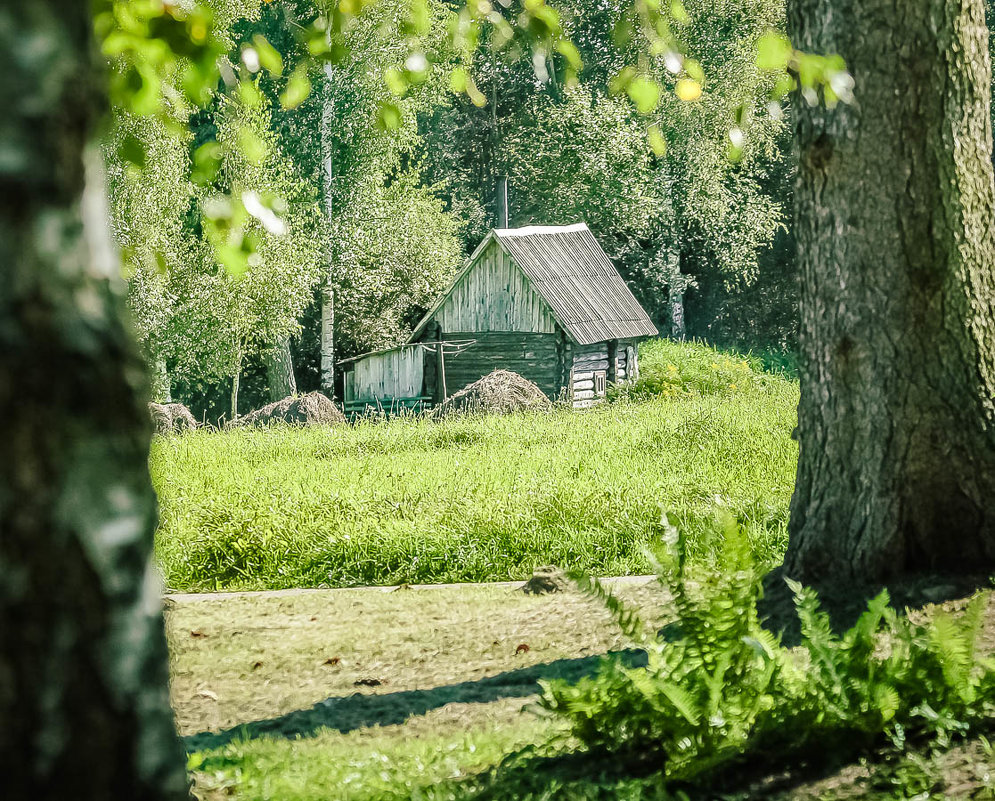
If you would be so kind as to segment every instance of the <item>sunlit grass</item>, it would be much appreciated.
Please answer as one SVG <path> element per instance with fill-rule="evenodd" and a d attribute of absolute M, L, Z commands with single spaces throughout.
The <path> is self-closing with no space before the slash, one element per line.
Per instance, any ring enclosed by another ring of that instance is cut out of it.
<path fill-rule="evenodd" d="M 655 343 L 642 349 L 643 382 L 664 374 L 669 391 L 648 400 L 613 402 L 589 411 L 434 421 L 414 419 L 317 429 L 280 428 L 197 433 L 154 442 L 151 465 L 163 509 L 156 550 L 169 587 L 177 589 L 247 589 L 496 580 L 527 577 L 536 566 L 551 563 L 604 575 L 647 572 L 642 546 L 656 536 L 663 511 L 689 535 L 695 555 L 708 551 L 716 508 L 722 505 L 740 519 L 760 560 L 776 560 L 786 544 L 786 520 L 797 450 L 789 435 L 795 423 L 796 384 L 760 373 L 749 362 L 701 346 Z"/>

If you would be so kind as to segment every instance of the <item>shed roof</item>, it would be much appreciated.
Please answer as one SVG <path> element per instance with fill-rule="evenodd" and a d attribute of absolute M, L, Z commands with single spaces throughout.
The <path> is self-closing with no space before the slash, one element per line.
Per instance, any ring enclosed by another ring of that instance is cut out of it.
<path fill-rule="evenodd" d="M 555 319 L 579 345 L 585 345 L 608 340 L 657 335 L 657 330 L 585 223 L 563 226 L 533 226 L 514 229 L 494 229 L 475 251 L 454 282 L 454 286 L 472 267 L 491 240 L 495 240 L 527 276 L 538 293 L 548 305 Z M 415 330 L 413 338 L 418 335 L 446 299 L 448 292 L 430 311 Z"/>

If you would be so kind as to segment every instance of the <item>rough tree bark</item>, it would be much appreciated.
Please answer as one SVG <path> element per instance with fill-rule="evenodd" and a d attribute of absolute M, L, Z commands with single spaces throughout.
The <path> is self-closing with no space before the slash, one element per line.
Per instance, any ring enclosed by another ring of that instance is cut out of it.
<path fill-rule="evenodd" d="M 275 402 L 297 393 L 297 388 L 289 337 L 281 340 L 265 353 L 265 359 L 270 400 Z"/>
<path fill-rule="evenodd" d="M 795 47 L 812 52 L 842 54 L 856 82 L 856 103 L 830 110 L 798 101 L 794 110 L 799 163 L 795 224 L 801 272 L 801 395 L 798 431 L 800 455 L 784 573 L 814 584 L 875 583 L 916 572 L 980 572 L 995 565 L 995 247 L 992 226 L 995 219 L 989 107 L 990 70 L 983 0 L 789 0 L 789 32 Z"/>
<path fill-rule="evenodd" d="M 104 104 L 100 58 L 91 42 L 91 6 L 67 0 L 18 0 L 0 9 L 0 98 L 5 112 L 0 120 L 0 442 L 0 727 L 0 785 L 4 799 L 178 799 L 187 797 L 183 755 L 168 702 L 167 661 L 159 585 L 149 565 L 157 508 L 147 469 L 150 423 L 145 406 L 148 390 L 144 367 L 122 318 L 125 307 L 117 260 L 110 242 L 99 155 L 87 146 Z"/>

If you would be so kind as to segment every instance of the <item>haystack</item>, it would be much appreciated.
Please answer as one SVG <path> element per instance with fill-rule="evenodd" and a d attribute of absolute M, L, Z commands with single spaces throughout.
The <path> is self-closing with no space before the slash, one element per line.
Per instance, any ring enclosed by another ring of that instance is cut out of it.
<path fill-rule="evenodd" d="M 290 396 L 251 412 L 228 424 L 232 426 L 263 426 L 276 422 L 300 426 L 328 425 L 347 422 L 344 415 L 331 400 L 319 392 L 312 392 L 302 395 Z"/>
<path fill-rule="evenodd" d="M 526 594 L 540 595 L 566 591 L 571 585 L 564 572 L 554 564 L 535 569 L 532 576 L 520 589 Z"/>
<path fill-rule="evenodd" d="M 197 428 L 199 424 L 186 406 L 180 403 L 172 403 L 162 404 L 150 402 L 148 407 L 154 430 L 155 435 L 166 436 Z"/>
<path fill-rule="evenodd" d="M 538 386 L 514 372 L 498 369 L 466 387 L 453 395 L 433 411 L 433 417 L 440 417 L 458 414 L 504 414 L 528 410 L 549 410 L 553 405 Z"/>

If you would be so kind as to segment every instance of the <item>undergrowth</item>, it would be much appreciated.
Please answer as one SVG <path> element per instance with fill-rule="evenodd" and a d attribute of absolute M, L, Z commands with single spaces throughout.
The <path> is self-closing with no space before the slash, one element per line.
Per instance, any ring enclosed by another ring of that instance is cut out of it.
<path fill-rule="evenodd" d="M 986 599 L 978 594 L 958 618 L 939 612 L 926 624 L 916 624 L 891 609 L 886 590 L 873 599 L 855 625 L 841 635 L 834 634 L 813 590 L 792 583 L 802 638 L 799 649 L 788 650 L 759 623 L 760 576 L 746 537 L 734 522 L 725 526 L 720 569 L 688 563 L 685 539 L 668 526 L 668 554 L 659 574 L 672 595 L 678 622 L 658 633 L 647 632 L 637 616 L 595 580 L 578 578 L 583 588 L 601 599 L 623 630 L 646 649 L 649 662 L 644 669 L 606 660 L 597 675 L 574 684 L 546 683 L 540 705 L 569 724 L 569 734 L 594 755 L 605 755 L 638 771 L 649 766 L 671 786 L 711 786 L 744 771 L 752 774 L 833 766 L 886 744 L 897 749 L 928 743 L 942 748 L 988 724 L 995 713 L 995 663 L 976 649 Z"/>
<path fill-rule="evenodd" d="M 785 376 L 793 376 L 793 372 L 787 364 L 772 365 L 769 358 L 718 350 L 697 342 L 683 343 L 666 340 L 656 340 L 641 347 L 639 355 L 639 377 L 636 381 L 613 386 L 608 393 L 611 400 L 647 400 L 656 398 L 668 399 L 762 392 L 769 387 L 783 383 Z"/>

